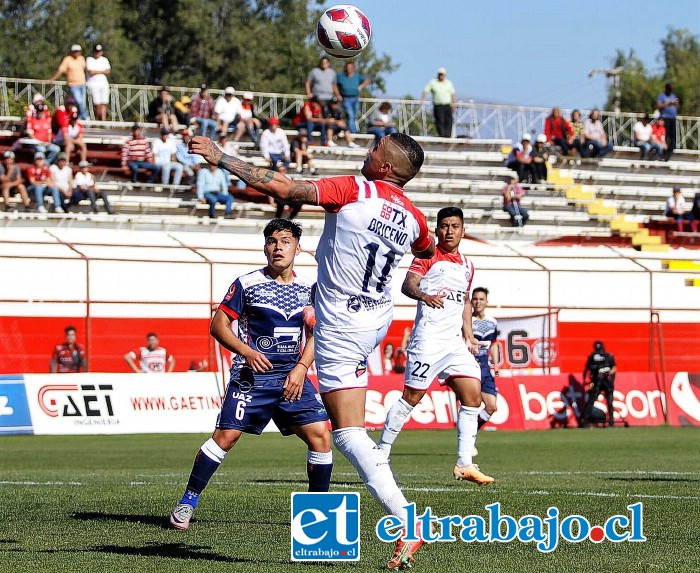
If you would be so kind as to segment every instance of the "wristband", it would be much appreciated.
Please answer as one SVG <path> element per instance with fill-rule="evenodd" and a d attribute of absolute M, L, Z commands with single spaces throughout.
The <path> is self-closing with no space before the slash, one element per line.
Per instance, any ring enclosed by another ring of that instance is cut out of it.
<path fill-rule="evenodd" d="M 301 362 L 298 362 L 297 365 L 301 365 L 306 368 L 307 372 L 309 368 L 310 367 Z"/>

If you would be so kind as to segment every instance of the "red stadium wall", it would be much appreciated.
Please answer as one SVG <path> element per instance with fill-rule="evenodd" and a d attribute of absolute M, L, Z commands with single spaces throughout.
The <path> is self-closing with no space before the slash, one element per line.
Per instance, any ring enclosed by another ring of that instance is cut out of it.
<path fill-rule="evenodd" d="M 208 319 L 177 318 L 92 318 L 88 321 L 83 317 L 0 317 L 0 346 L 3 357 L 0 367 L 0 373 L 33 373 L 48 372 L 51 352 L 56 344 L 64 340 L 63 328 L 70 323 L 78 329 L 78 343 L 85 344 L 89 333 L 88 355 L 90 371 L 115 372 L 128 372 L 128 367 L 122 358 L 125 353 L 145 343 L 145 333 L 153 331 L 158 334 L 162 345 L 176 358 L 176 371 L 186 371 L 192 360 L 208 359 L 210 365 L 214 363 L 208 328 Z M 603 339 L 607 349 L 614 354 L 621 372 L 643 372 L 660 370 L 658 346 L 654 337 L 653 368 L 650 368 L 650 325 L 643 323 L 573 323 L 559 322 L 556 344 L 560 372 L 581 372 L 594 340 Z M 668 323 L 662 325 L 665 371 L 694 371 L 695 342 L 700 339 L 700 324 Z M 399 345 L 405 328 L 411 326 L 410 321 L 394 321 L 386 340 Z"/>

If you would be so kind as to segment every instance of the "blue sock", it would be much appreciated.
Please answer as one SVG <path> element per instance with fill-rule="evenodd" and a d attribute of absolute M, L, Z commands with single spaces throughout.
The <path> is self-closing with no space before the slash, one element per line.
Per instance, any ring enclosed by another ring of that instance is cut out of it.
<path fill-rule="evenodd" d="M 483 425 L 485 425 L 489 420 L 491 416 L 484 410 L 480 410 L 482 411 L 479 413 L 477 430 L 481 429 Z"/>
<path fill-rule="evenodd" d="M 314 452 L 309 450 L 307 453 L 307 473 L 309 485 L 308 492 L 328 492 L 330 488 L 330 483 L 333 466 L 331 451 L 325 453 L 319 452 Z"/>
<path fill-rule="evenodd" d="M 213 475 L 220 465 L 226 453 L 215 443 L 213 439 L 209 439 L 197 453 L 186 489 L 180 503 L 185 503 L 196 507 L 199 495 L 204 489 Z"/>

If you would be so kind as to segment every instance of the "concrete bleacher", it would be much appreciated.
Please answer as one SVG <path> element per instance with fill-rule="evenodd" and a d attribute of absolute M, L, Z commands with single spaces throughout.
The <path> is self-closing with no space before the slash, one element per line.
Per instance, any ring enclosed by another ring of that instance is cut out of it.
<path fill-rule="evenodd" d="M 640 161 L 637 148 L 616 148 L 611 156 L 598 161 L 564 157 L 553 163 L 548 184 L 526 186 L 527 197 L 523 202 L 530 212 L 530 223 L 523 228 L 512 228 L 508 215 L 501 208 L 500 190 L 506 177 L 512 173 L 503 164 L 509 140 L 422 137 L 418 139 L 427 153 L 421 173 L 405 189 L 430 220 L 445 205 L 458 205 L 464 209 L 468 235 L 484 239 L 512 238 L 533 241 L 545 241 L 563 237 L 604 238 L 620 233 L 610 225 L 612 220 L 623 217 L 630 222 L 641 225 L 659 218 L 673 186 L 681 185 L 688 200 L 700 187 L 700 154 L 695 150 L 678 150 L 671 162 Z M 0 213 L 0 225 L 96 225 L 120 228 L 174 228 L 203 227 L 216 232 L 250 226 L 256 228 L 274 212 L 274 208 L 265 197 L 251 190 L 234 190 L 237 199 L 233 218 L 208 221 L 206 205 L 199 202 L 190 186 L 130 185 L 124 178 L 119 167 L 119 148 L 129 136 L 131 122 L 107 122 L 87 121 L 85 138 L 99 187 L 109 192 L 112 204 L 118 214 L 112 217 L 87 213 L 89 205 L 81 206 L 82 212 L 66 215 L 41 215 L 34 213 Z M 357 174 L 374 139 L 371 134 L 357 134 L 355 140 L 361 147 L 313 147 L 318 177 Z M 10 147 L 17 136 L 20 118 L 0 118 L 0 151 Z M 323 213 L 317 208 L 304 207 L 299 217 L 309 230 L 321 230 Z M 250 142 L 242 142 L 239 148 L 240 156 L 258 166 L 267 166 Z M 158 125 L 142 124 L 145 136 L 158 137 Z M 23 168 L 30 157 L 18 157 Z M 299 176 L 291 172 L 291 178 L 311 178 L 306 175 Z M 287 130 L 290 138 L 297 133 L 293 130 Z"/>

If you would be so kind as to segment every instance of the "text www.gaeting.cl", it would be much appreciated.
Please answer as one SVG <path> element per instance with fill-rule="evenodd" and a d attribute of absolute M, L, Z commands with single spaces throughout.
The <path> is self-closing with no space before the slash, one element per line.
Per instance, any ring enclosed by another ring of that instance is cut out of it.
<path fill-rule="evenodd" d="M 130 397 L 130 401 L 134 411 L 168 411 L 191 410 L 220 410 L 222 401 L 219 396 L 181 396 L 134 397 Z"/>

